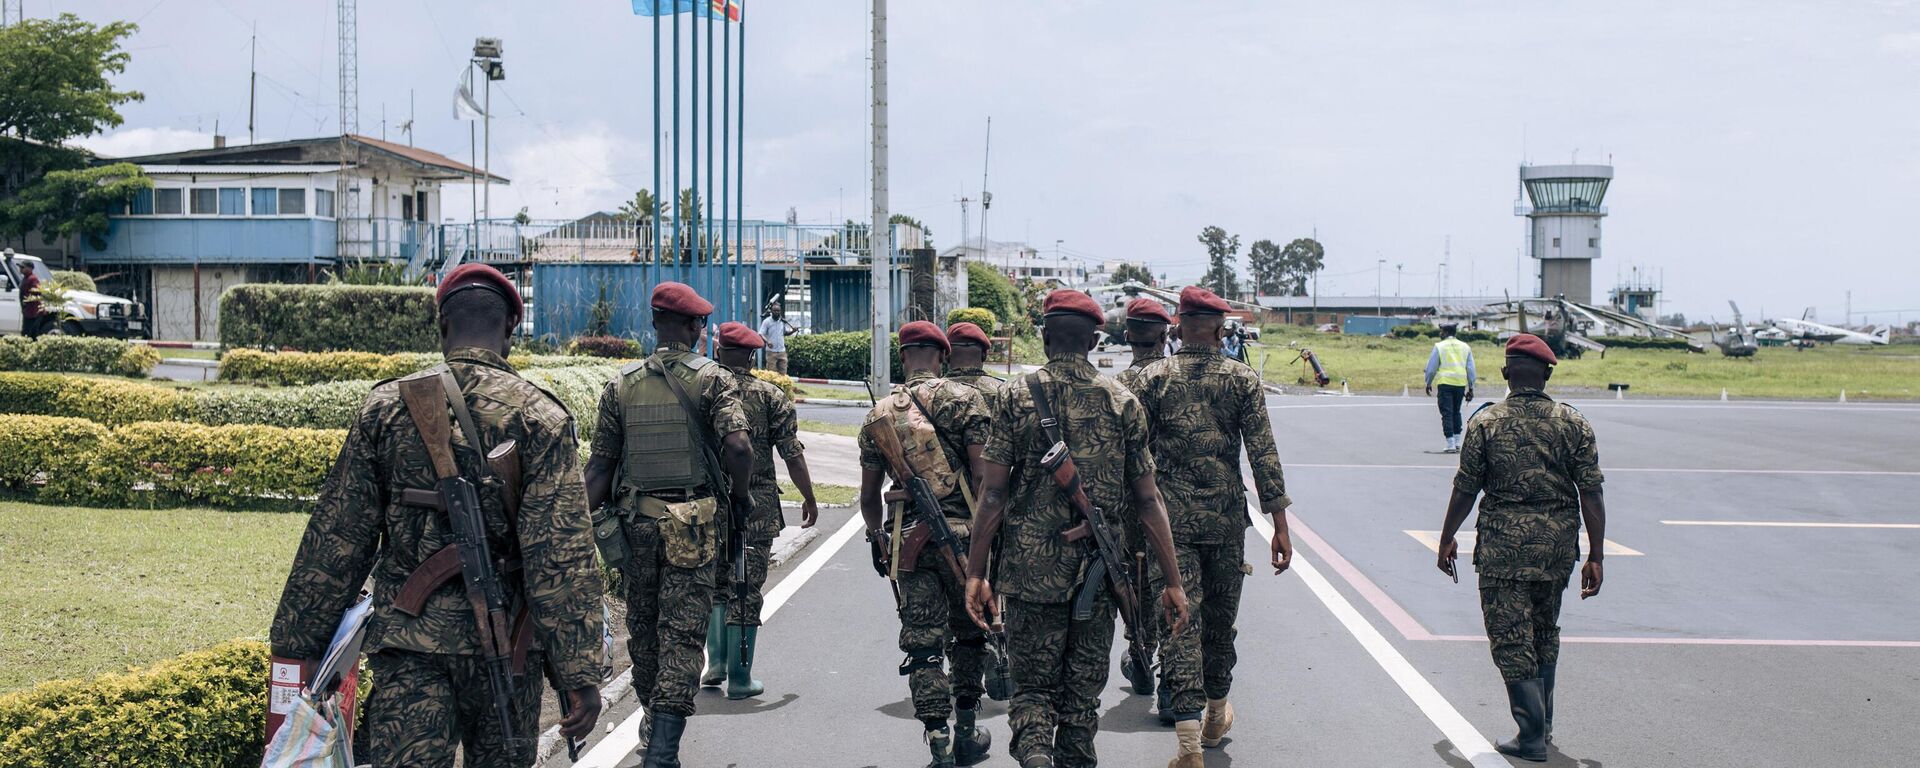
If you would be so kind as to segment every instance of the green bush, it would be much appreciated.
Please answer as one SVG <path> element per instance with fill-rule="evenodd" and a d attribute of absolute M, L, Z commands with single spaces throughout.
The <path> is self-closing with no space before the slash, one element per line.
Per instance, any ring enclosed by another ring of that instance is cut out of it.
<path fill-rule="evenodd" d="M 630 359 L 641 357 L 639 341 L 626 338 L 610 336 L 580 336 L 569 342 L 566 349 L 568 354 L 579 356 L 592 356 L 605 358 Z"/>
<path fill-rule="evenodd" d="M 1691 349 L 1687 339 L 1609 336 L 1603 336 L 1592 339 L 1610 348 L 1629 349 L 1684 350 Z"/>
<path fill-rule="evenodd" d="M 409 353 L 386 355 L 363 352 L 267 352 L 245 349 L 235 349 L 222 354 L 219 380 L 228 382 L 279 385 L 305 385 L 325 382 L 392 378 L 409 374 L 431 366 L 442 359 L 438 354 Z"/>
<path fill-rule="evenodd" d="M 268 647 L 258 640 L 234 640 L 204 651 L 186 654 L 146 668 L 84 680 L 52 681 L 0 698 L 0 768 L 54 768 L 60 766 L 113 766 L 117 768 L 252 768 L 262 759 L 266 700 L 264 682 L 268 676 Z"/>
<path fill-rule="evenodd" d="M 110 507 L 198 504 L 232 507 L 293 507 L 315 494 L 345 439 L 344 430 L 291 429 L 246 425 L 212 426 L 171 422 L 141 422 L 110 429 L 81 418 L 14 415 L 0 421 L 0 487 L 43 501 L 87 503 Z"/>
<path fill-rule="evenodd" d="M 392 286 L 245 284 L 228 288 L 219 301 L 221 343 L 228 348 L 295 349 L 305 351 L 358 351 L 384 354 L 400 352 L 431 352 L 440 348 L 432 288 Z"/>
<path fill-rule="evenodd" d="M 790 398 L 794 396 L 794 381 L 792 377 L 770 370 L 758 369 L 752 369 L 751 374 L 758 379 L 772 383 L 781 388 L 784 393 Z"/>
<path fill-rule="evenodd" d="M 91 497 L 87 471 L 113 436 L 107 428 L 87 420 L 49 416 L 12 415 L 0 420 L 0 487 L 14 494 L 33 497 L 50 502 L 82 501 Z"/>
<path fill-rule="evenodd" d="M 947 323 L 948 327 L 960 322 L 970 322 L 981 328 L 989 337 L 993 336 L 996 326 L 997 318 L 992 310 L 979 307 L 966 307 L 953 310 L 947 317 Z"/>
<path fill-rule="evenodd" d="M 1022 293 L 1001 273 L 989 265 L 978 261 L 970 261 L 966 264 L 968 280 L 968 303 L 970 307 L 983 308 L 997 316 L 1000 327 L 1009 329 L 1011 333 L 1025 335 L 1023 329 L 1031 327 Z"/>
<path fill-rule="evenodd" d="M 618 368 L 610 365 L 599 365 L 525 370 L 522 375 L 529 381 L 555 394 L 574 416 L 579 439 L 590 441 L 597 423 L 599 401 L 607 383 L 618 373 Z"/>
<path fill-rule="evenodd" d="M 0 373 L 0 413 L 54 416 L 81 418 L 109 425 L 146 421 L 179 419 L 189 400 L 189 394 L 178 388 L 139 382 L 39 373 Z"/>
<path fill-rule="evenodd" d="M 64 290 L 75 291 L 98 292 L 97 286 L 93 278 L 85 272 L 65 270 L 52 270 L 51 284 Z"/>
<path fill-rule="evenodd" d="M 792 376 L 854 380 L 864 379 L 868 374 L 871 331 L 848 331 L 795 336 L 788 339 L 789 371 Z M 898 341 L 896 336 L 892 341 L 890 377 L 892 381 L 904 381 L 900 366 Z"/>
<path fill-rule="evenodd" d="M 1389 330 L 1388 335 L 1393 338 L 1410 339 L 1439 339 L 1439 334 L 1437 326 L 1424 323 L 1418 323 L 1409 325 L 1396 326 Z M 1470 329 L 1460 329 L 1455 336 L 1468 344 L 1493 342 L 1498 340 L 1498 334 L 1494 331 Z"/>
<path fill-rule="evenodd" d="M 18 336 L 0 337 L 0 370 L 90 373 L 143 377 L 159 362 L 158 353 L 146 346 L 108 338 L 51 335 L 32 340 Z"/>
<path fill-rule="evenodd" d="M 245 424 L 293 428 L 326 429 L 347 429 L 375 382 L 365 380 L 322 383 L 298 387 L 193 390 L 178 419 L 212 426 Z"/>

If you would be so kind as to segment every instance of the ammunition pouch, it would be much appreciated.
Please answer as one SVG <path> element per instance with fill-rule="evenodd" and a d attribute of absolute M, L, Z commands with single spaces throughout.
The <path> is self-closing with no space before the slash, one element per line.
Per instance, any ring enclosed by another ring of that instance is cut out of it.
<path fill-rule="evenodd" d="M 642 516 L 656 520 L 659 526 L 661 542 L 668 564 L 682 568 L 700 568 L 712 564 L 717 557 L 720 544 L 717 520 L 718 500 L 710 496 L 685 501 L 673 502 L 658 497 L 642 495 L 635 511 Z"/>
<path fill-rule="evenodd" d="M 938 670 L 943 668 L 945 653 L 940 647 L 908 649 L 899 669 L 899 675 L 907 676 L 920 669 L 931 669 Z"/>
<path fill-rule="evenodd" d="M 625 515 L 613 504 L 604 504 L 590 514 L 595 543 L 606 566 L 618 569 L 631 557 L 631 550 L 626 537 L 625 528 Z"/>

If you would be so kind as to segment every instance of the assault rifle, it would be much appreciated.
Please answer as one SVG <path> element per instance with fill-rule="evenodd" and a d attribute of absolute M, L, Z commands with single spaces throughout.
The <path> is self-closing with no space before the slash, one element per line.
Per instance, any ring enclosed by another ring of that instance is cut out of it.
<path fill-rule="evenodd" d="M 960 584 L 966 584 L 965 554 L 948 524 L 938 498 L 934 497 L 930 484 L 924 479 L 913 474 L 904 457 L 904 449 L 890 421 L 882 419 L 867 425 L 864 430 L 887 463 L 897 488 L 903 488 L 908 494 L 912 519 L 918 524 L 926 526 L 930 543 L 938 548 L 943 558 Z"/>
<path fill-rule="evenodd" d="M 1063 532 L 1063 537 L 1068 543 L 1080 542 L 1092 558 L 1083 584 L 1073 600 L 1073 620 L 1084 621 L 1092 619 L 1094 603 L 1103 588 L 1109 592 L 1124 623 L 1131 670 L 1141 677 L 1151 675 L 1151 660 L 1146 648 L 1141 627 L 1141 608 L 1136 585 L 1144 576 L 1135 572 L 1134 563 L 1105 519 L 1104 514 L 1086 495 L 1068 446 L 1064 441 L 1058 441 L 1042 456 L 1041 465 L 1081 520 L 1079 524 Z M 1144 685 L 1144 680 L 1130 680 L 1138 691 Z"/>

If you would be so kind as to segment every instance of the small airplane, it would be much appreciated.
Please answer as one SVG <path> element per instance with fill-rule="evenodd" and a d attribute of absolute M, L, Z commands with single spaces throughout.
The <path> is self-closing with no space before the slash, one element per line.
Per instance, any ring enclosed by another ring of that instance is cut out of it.
<path fill-rule="evenodd" d="M 1759 346 L 1755 337 L 1744 324 L 1740 311 L 1733 301 L 1728 302 L 1734 313 L 1734 323 L 1728 328 L 1724 337 L 1715 334 L 1712 339 L 1726 357 L 1743 358 L 1754 356 Z"/>
<path fill-rule="evenodd" d="M 1801 319 L 1776 319 L 1768 322 L 1770 326 L 1783 332 L 1792 340 L 1802 342 L 1818 342 L 1857 345 L 1884 345 L 1890 343 L 1890 327 L 1883 327 L 1870 334 L 1806 320 L 1806 312 Z"/>

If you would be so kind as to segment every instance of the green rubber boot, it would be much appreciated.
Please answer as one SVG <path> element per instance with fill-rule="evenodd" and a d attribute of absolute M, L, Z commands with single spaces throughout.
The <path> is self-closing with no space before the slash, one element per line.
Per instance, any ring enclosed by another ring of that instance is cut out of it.
<path fill-rule="evenodd" d="M 764 693 L 764 685 L 751 677 L 758 626 L 726 625 L 726 639 L 728 663 L 726 668 L 727 698 L 731 700 L 750 698 Z"/>
<path fill-rule="evenodd" d="M 706 642 L 707 662 L 701 678 L 702 687 L 714 687 L 726 682 L 729 657 L 727 646 L 726 604 L 721 604 L 711 607 Z"/>

